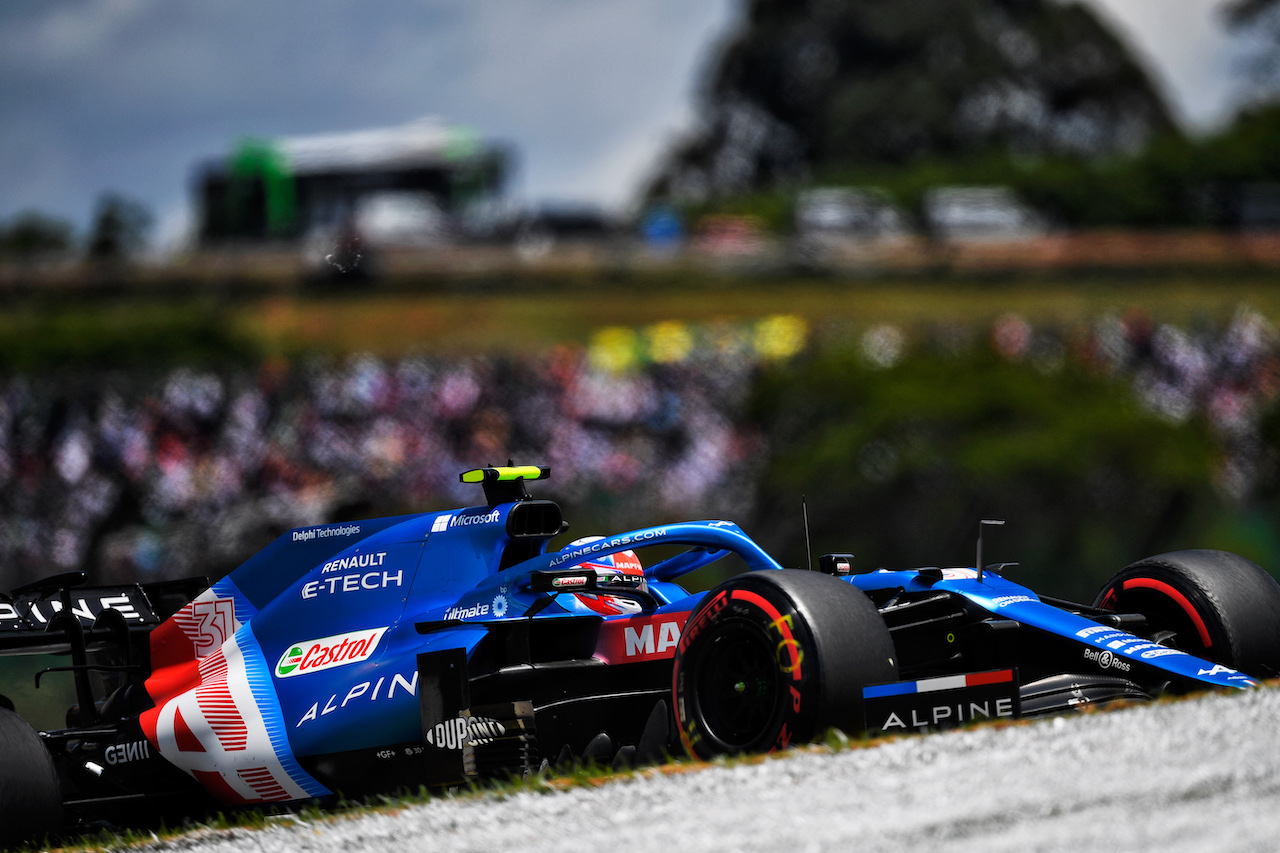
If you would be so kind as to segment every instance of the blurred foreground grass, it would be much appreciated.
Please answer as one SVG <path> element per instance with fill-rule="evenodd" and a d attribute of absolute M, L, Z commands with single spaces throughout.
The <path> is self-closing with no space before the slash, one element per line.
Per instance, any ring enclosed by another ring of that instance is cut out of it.
<path fill-rule="evenodd" d="M 245 361 L 315 352 L 341 355 L 360 351 L 391 358 L 413 353 L 513 355 L 558 344 L 586 344 L 595 330 L 610 326 L 634 327 L 662 321 L 708 322 L 752 319 L 783 312 L 801 317 L 815 330 L 848 324 L 984 323 L 1011 311 L 1034 323 L 1075 324 L 1110 312 L 1145 311 L 1155 320 L 1184 324 L 1228 317 L 1243 303 L 1280 325 L 1280 275 L 1227 274 L 1070 277 L 956 278 L 892 280 L 674 278 L 661 276 L 608 280 L 567 279 L 562 284 L 514 280 L 507 286 L 463 286 L 418 290 L 358 284 L 348 289 L 301 289 L 288 293 L 224 296 L 152 290 L 145 296 L 45 295 L 10 301 L 0 313 L 0 371 L 82 366 L 141 367 Z"/>
<path fill-rule="evenodd" d="M 528 292 L 517 286 L 505 291 L 277 296 L 228 308 L 233 330 L 272 354 L 311 350 L 396 356 L 416 351 L 514 354 L 532 347 L 587 342 L 594 330 L 608 326 L 638 326 L 666 320 L 693 322 L 752 319 L 782 312 L 803 317 L 814 330 L 832 322 L 913 324 L 939 322 L 984 322 L 1011 311 L 1033 322 L 1082 322 L 1107 312 L 1140 309 L 1161 320 L 1185 324 L 1202 316 L 1225 318 L 1245 302 L 1274 323 L 1280 319 L 1280 275 L 1210 279 L 1188 277 L 1143 279 L 870 281 L 809 280 L 728 282 L 715 278 L 704 283 L 662 279 L 592 284 Z"/>

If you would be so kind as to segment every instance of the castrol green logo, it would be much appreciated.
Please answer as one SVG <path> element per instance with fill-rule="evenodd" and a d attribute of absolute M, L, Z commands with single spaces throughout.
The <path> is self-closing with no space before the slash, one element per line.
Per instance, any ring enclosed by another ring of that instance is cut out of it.
<path fill-rule="evenodd" d="M 285 653 L 277 667 L 276 672 L 279 677 L 284 677 L 290 675 L 296 670 L 302 659 L 304 654 L 303 650 L 300 646 L 295 646 Z"/>
<path fill-rule="evenodd" d="M 311 673 L 366 660 L 371 657 L 387 627 L 380 627 L 291 644 L 278 661 L 275 671 L 276 678 L 285 678 Z"/>

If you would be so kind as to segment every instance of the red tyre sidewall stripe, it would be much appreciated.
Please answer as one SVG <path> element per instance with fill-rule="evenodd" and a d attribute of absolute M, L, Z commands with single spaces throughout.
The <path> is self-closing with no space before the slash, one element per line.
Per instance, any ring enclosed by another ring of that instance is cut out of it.
<path fill-rule="evenodd" d="M 757 606 L 766 613 L 784 639 L 784 643 L 791 655 L 792 661 L 791 675 L 793 681 L 800 681 L 802 677 L 801 672 L 801 657 L 798 644 L 793 635 L 789 625 L 782 615 L 768 600 L 757 594 L 744 589 L 735 589 L 731 594 L 731 598 L 747 601 Z"/>
<path fill-rule="evenodd" d="M 1148 589 L 1159 592 L 1168 597 L 1181 607 L 1192 621 L 1206 650 L 1212 647 L 1212 641 L 1205 622 L 1186 596 L 1169 584 L 1155 579 L 1139 577 L 1125 580 L 1122 585 L 1124 590 L 1139 588 Z"/>

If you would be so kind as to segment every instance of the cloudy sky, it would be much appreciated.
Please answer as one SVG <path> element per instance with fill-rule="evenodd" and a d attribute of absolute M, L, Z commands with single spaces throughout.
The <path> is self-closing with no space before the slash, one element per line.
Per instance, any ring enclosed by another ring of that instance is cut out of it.
<path fill-rule="evenodd" d="M 738 0 L 380 0 L 376 4 L 333 0 L 1 0 L 0 5 L 0 219 L 33 208 L 86 224 L 98 194 L 111 189 L 142 201 L 158 215 L 160 237 L 172 241 L 189 220 L 191 167 L 200 160 L 225 154 L 241 135 L 286 136 L 399 125 L 430 115 L 471 126 L 485 136 L 512 142 L 521 155 L 514 195 L 532 200 L 585 200 L 619 206 L 628 200 L 665 145 L 695 119 L 697 74 L 736 23 Z M 1232 111 L 1234 43 L 1224 34 L 1217 12 L 1224 0 L 1089 0 L 1137 47 L 1189 127 L 1212 128 Z"/>

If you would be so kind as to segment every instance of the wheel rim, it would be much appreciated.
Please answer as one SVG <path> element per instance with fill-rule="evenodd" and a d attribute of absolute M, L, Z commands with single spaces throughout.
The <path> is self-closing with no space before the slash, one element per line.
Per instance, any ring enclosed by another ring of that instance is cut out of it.
<path fill-rule="evenodd" d="M 700 657 L 693 681 L 698 713 L 705 733 L 729 750 L 741 751 L 758 745 L 776 723 L 780 707 L 779 672 L 768 637 L 754 624 L 743 620 L 724 624 Z"/>

